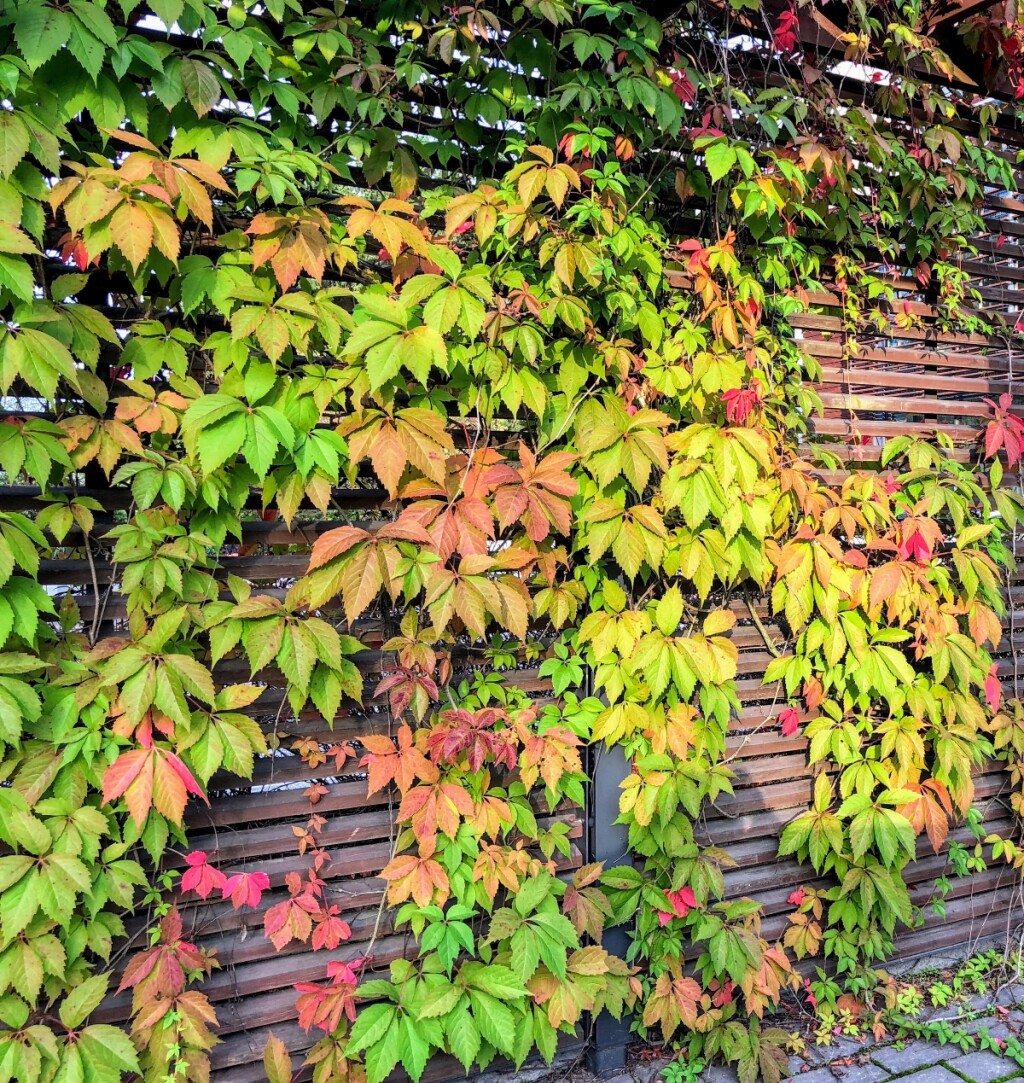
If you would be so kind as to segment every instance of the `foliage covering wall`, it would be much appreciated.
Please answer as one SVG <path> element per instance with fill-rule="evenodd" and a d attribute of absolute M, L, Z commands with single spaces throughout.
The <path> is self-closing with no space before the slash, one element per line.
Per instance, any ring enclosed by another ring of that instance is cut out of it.
<path fill-rule="evenodd" d="M 984 327 L 960 266 L 986 190 L 1013 188 L 1007 157 L 985 137 L 997 109 L 975 93 L 955 91 L 928 4 L 904 0 L 853 11 L 830 57 L 805 47 L 804 8 L 690 1 L 669 15 L 602 0 L 514 5 L 215 3 L 204 0 L 25 0 L 0 11 L 0 386 L 0 469 L 35 510 L 0 512 L 0 1080 L 207 1079 L 217 1019 L 201 981 L 216 963 L 190 941 L 176 898 L 222 896 L 237 908 L 257 906 L 271 879 L 258 869 L 228 877 L 185 837 L 184 811 L 228 775 L 249 777 L 268 740 L 251 716 L 271 668 L 286 682 L 276 717 L 288 729 L 362 698 L 359 629 L 371 616 L 386 628 L 386 676 L 371 694 L 391 725 L 353 741 L 299 740 L 302 757 L 360 762 L 369 794 L 393 790 L 398 829 L 386 868 L 387 902 L 422 950 L 374 978 L 337 959 L 297 989 L 296 1019 L 320 1038 L 309 1057 L 316 1080 L 380 1081 L 399 1063 L 416 1079 L 441 1051 L 471 1066 L 553 1052 L 587 1012 L 631 1010 L 639 1034 L 738 1064 L 743 1079 L 779 1079 L 787 1035 L 770 1021 L 800 958 L 821 956 L 868 1005 L 887 995 L 878 967 L 916 915 L 901 875 L 925 834 L 938 852 L 952 825 L 971 818 L 974 768 L 1001 755 L 1019 784 L 1024 710 L 1003 703 L 990 652 L 1000 639 L 1007 540 L 1022 506 L 1001 475 L 1019 462 L 1023 427 L 1003 398 L 969 461 L 942 438 L 903 437 L 883 449 L 880 470 L 841 471 L 813 437 L 816 365 L 789 325 L 819 286 L 838 290 L 846 323 L 918 319 L 874 270 L 887 263 L 931 290 L 941 329 Z M 735 601 L 765 635 L 783 735 L 805 728 L 819 772 L 812 806 L 781 833 L 780 846 L 830 886 L 798 892 L 783 943 L 763 938 L 757 900 L 721 901 L 729 853 L 699 844 L 693 825 L 731 782 L 724 737 L 737 706 Z M 567 831 L 543 814 L 584 799 L 583 749 L 620 744 L 634 763 L 620 802 L 635 862 L 554 876 Z M 315 791 L 295 836 L 310 867 L 265 914 L 265 934 L 278 951 L 299 940 L 331 952 L 351 934 L 326 886 Z M 294 526 L 328 518 L 301 573 L 260 591 L 230 569 L 245 523 L 260 516 Z M 979 15 L 961 33 L 991 79 L 1016 79 L 1020 28 Z M 541 709 L 511 682 L 451 677 L 467 654 L 499 667 L 537 658 L 560 700 Z M 83 561 L 92 604 L 41 585 L 41 558 Z M 340 489 L 382 489 L 388 517 L 364 519 L 339 504 Z M 113 986 L 132 991 L 130 1027 L 88 1021 Z M 265 1065 L 271 1083 L 292 1078 L 287 1051 L 271 1041 Z M 633 933 L 625 959 L 600 946 L 613 923 Z M 765 595 L 785 635 L 768 636 L 753 604 Z M 152 916 L 142 942 L 123 939 L 131 910 Z M 1019 863 L 1013 842 L 990 838 L 993 859 Z M 98 563 L 118 585 L 100 594 Z"/>

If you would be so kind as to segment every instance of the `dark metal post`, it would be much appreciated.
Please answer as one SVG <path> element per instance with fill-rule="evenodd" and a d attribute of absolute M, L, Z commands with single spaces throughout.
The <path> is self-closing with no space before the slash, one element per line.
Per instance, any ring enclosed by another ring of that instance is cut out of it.
<path fill-rule="evenodd" d="M 593 752 L 588 823 L 589 862 L 604 861 L 606 868 L 630 862 L 627 826 L 614 824 L 619 812 L 620 783 L 630 774 L 630 767 L 620 746 L 615 746 L 609 750 L 599 746 Z M 617 1021 L 605 1010 L 593 1020 L 592 1039 L 588 1054 L 589 1068 L 597 1075 L 609 1074 L 625 1067 L 627 1046 L 630 1039 L 630 1023 L 627 1014 Z M 611 954 L 624 957 L 629 945 L 628 929 L 623 926 L 605 930 L 602 944 Z"/>

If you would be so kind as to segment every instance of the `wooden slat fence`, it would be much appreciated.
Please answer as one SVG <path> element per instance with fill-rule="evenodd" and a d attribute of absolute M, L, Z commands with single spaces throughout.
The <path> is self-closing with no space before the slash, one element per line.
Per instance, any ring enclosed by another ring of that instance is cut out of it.
<path fill-rule="evenodd" d="M 273 885 L 258 909 L 238 912 L 215 900 L 186 906 L 186 926 L 205 948 L 216 948 L 221 967 L 203 987 L 218 1011 L 222 1043 L 212 1052 L 217 1083 L 235 1083 L 262 1078 L 258 1064 L 270 1028 L 298 1053 L 313 1042 L 295 1023 L 295 981 L 323 979 L 327 961 L 371 955 L 374 970 L 415 949 L 409 937 L 394 931 L 378 874 L 391 852 L 394 807 L 387 793 L 367 798 L 365 778 L 351 759 L 339 773 L 329 763 L 310 769 L 291 748 L 291 737 L 312 736 L 326 744 L 389 731 L 389 713 L 378 701 L 343 707 L 332 728 L 316 724 L 316 711 L 293 723 L 283 709 L 283 676 L 270 670 L 258 678 L 267 688 L 251 712 L 279 748 L 259 761 L 251 784 L 224 777 L 212 782 L 212 807 L 189 810 L 190 847 L 208 851 L 223 872 L 266 871 Z M 892 278 L 906 309 L 922 321 L 915 327 L 846 331 L 837 294 L 812 293 L 808 311 L 791 319 L 801 344 L 824 367 L 819 387 L 825 414 L 810 423 L 814 440 L 851 463 L 871 465 L 886 438 L 905 433 L 948 432 L 967 461 L 991 410 L 982 400 L 1024 388 L 1024 353 L 1005 336 L 943 332 L 930 325 L 936 315 L 913 278 Z M 735 796 L 720 799 L 701 827 L 707 841 L 727 848 L 739 864 L 725 876 L 730 895 L 752 895 L 764 903 L 766 935 L 782 935 L 792 888 L 809 882 L 809 869 L 776 857 L 778 833 L 810 801 L 812 781 L 803 737 L 783 737 L 774 722 L 778 692 L 761 681 L 771 656 L 745 605 L 736 602 L 742 715 L 731 723 L 727 754 L 737 775 Z M 329 896 L 352 926 L 353 938 L 331 953 L 295 944 L 279 953 L 262 935 L 263 912 L 285 896 L 284 875 L 310 863 L 297 855 L 293 827 L 304 824 L 312 809 L 304 790 L 317 782 L 327 790 L 312 810 L 328 818 L 321 839 L 333 859 L 323 872 Z M 987 234 L 972 240 L 979 254 L 965 260 L 985 314 L 1015 324 L 1024 299 L 1024 200 L 994 191 L 987 202 Z M 952 884 L 945 922 L 930 917 L 925 926 L 900 937 L 904 955 L 956 945 L 1008 928 L 1020 918 L 1015 875 L 996 870 Z M 237 556 L 229 546 L 219 558 L 218 575 L 239 574 L 260 592 L 281 595 L 304 570 L 312 538 L 337 522 L 306 521 L 291 528 L 260 521 L 256 509 L 242 527 L 244 545 L 257 547 L 253 555 Z M 40 578 L 56 593 L 72 590 L 87 620 L 101 604 L 103 620 L 117 623 L 125 614 L 115 589 L 106 598 L 115 570 L 101 559 L 95 567 L 100 597 L 95 595 L 89 562 L 58 556 L 44 563 Z M 1024 692 L 1024 577 L 1012 583 L 998 670 L 1008 689 Z M 978 802 L 992 831 L 1011 831 L 1005 781 L 998 767 L 988 764 L 978 778 Z M 352 630 L 368 647 L 357 659 L 369 698 L 385 663 L 381 648 L 390 630 L 369 619 Z M 369 483 L 334 495 L 346 515 L 364 526 L 381 517 L 382 493 Z M 926 903 L 946 860 L 922 848 L 920 860 L 906 871 L 915 902 Z M 572 857 L 560 863 L 565 871 L 588 860 L 584 808 L 557 813 L 571 827 Z M 526 664 L 504 677 L 543 703 L 551 697 L 550 685 Z M 11 509 L 31 508 L 38 491 L 20 487 L 0 490 L 0 506 Z M 130 504 L 128 490 L 87 490 L 111 513 Z M 130 1004 L 124 995 L 111 998 L 101 1011 L 104 1021 L 123 1020 Z M 246 666 L 226 661 L 215 673 L 223 684 L 249 679 Z M 762 603 L 757 610 L 769 637 L 783 638 Z M 442 1061 L 428 1068 L 428 1078 L 443 1077 L 453 1066 Z M 1014 158 L 1019 136 L 1004 133 L 1006 154 Z M 139 937 L 148 923 L 142 914 L 129 927 Z M 456 658 L 456 676 L 470 669 L 470 659 Z"/>

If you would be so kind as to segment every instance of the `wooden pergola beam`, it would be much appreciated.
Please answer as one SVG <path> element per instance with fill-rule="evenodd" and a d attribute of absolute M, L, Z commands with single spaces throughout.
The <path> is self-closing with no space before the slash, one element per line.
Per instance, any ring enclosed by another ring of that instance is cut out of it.
<path fill-rule="evenodd" d="M 928 20 L 929 30 L 933 32 L 937 29 L 962 20 L 980 11 L 996 6 L 997 0 L 948 0 Z M 1008 17 L 1016 17 L 1016 4 L 1014 0 L 1010 0 L 1005 6 L 1014 10 Z"/>

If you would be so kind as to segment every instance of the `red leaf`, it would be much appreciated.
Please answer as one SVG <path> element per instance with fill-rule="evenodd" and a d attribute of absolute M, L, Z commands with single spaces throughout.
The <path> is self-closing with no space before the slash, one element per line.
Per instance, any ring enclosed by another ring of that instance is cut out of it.
<path fill-rule="evenodd" d="M 358 982 L 357 970 L 363 965 L 366 960 L 360 959 L 355 959 L 350 961 L 336 960 L 327 963 L 327 975 L 334 984 L 354 984 Z"/>
<path fill-rule="evenodd" d="M 186 891 L 193 891 L 205 900 L 214 890 L 222 890 L 226 883 L 226 876 L 208 863 L 208 855 L 200 851 L 193 851 L 186 856 L 186 863 L 190 866 L 181 878 L 181 890 Z"/>
<path fill-rule="evenodd" d="M 789 56 L 796 52 L 798 47 L 797 31 L 799 22 L 795 7 L 790 7 L 780 13 L 773 34 L 773 46 L 777 51 Z"/>
<path fill-rule="evenodd" d="M 205 953 L 192 944 L 182 940 L 182 926 L 180 912 L 173 907 L 160 922 L 160 941 L 152 947 L 133 956 L 127 964 L 118 992 L 145 984 L 146 989 L 164 996 L 175 996 L 184 990 L 186 971 L 200 970 L 210 973 L 211 965 Z"/>
<path fill-rule="evenodd" d="M 672 908 L 672 913 L 658 911 L 659 923 L 663 926 L 673 919 L 686 917 L 690 910 L 697 906 L 697 900 L 691 887 L 685 887 L 678 891 L 667 892 L 666 896 Z"/>
<path fill-rule="evenodd" d="M 267 911 L 264 921 L 264 933 L 274 943 L 275 949 L 280 950 L 294 939 L 303 942 L 309 939 L 312 928 L 312 914 L 320 913 L 320 906 L 316 899 L 309 894 L 301 894 L 275 905 Z"/>
<path fill-rule="evenodd" d="M 991 710 L 998 710 L 1001 703 L 1002 695 L 1002 690 L 1001 683 L 997 675 L 997 667 L 994 662 L 985 680 L 984 685 L 984 692 L 987 704 Z"/>
<path fill-rule="evenodd" d="M 782 735 L 790 738 L 798 733 L 800 720 L 798 711 L 792 707 L 787 707 L 780 711 L 778 717 L 780 722 Z"/>
<path fill-rule="evenodd" d="M 347 922 L 337 916 L 338 907 L 332 907 L 326 916 L 318 922 L 313 932 L 312 939 L 312 946 L 315 951 L 324 948 L 328 950 L 333 950 L 339 946 L 340 942 L 347 940 L 351 937 L 351 929 Z"/>
<path fill-rule="evenodd" d="M 355 1020 L 354 994 L 357 982 L 357 977 L 353 968 L 357 964 L 333 960 L 327 967 L 327 975 L 333 982 L 329 987 L 307 982 L 298 983 L 293 987 L 301 994 L 296 1003 L 299 1026 L 308 1031 L 313 1025 L 327 1032 L 337 1030 L 344 1016 L 351 1021 Z"/>
<path fill-rule="evenodd" d="M 245 905 L 254 907 L 259 905 L 263 891 L 268 890 L 270 886 L 269 877 L 264 872 L 236 874 L 227 879 L 222 890 L 224 899 L 230 898 L 236 911 Z"/>
<path fill-rule="evenodd" d="M 152 805 L 153 773 L 151 750 L 139 749 L 121 754 L 114 763 L 107 768 L 103 782 L 103 801 L 107 805 L 123 795 L 133 818 L 140 824 L 144 822 Z"/>
<path fill-rule="evenodd" d="M 722 399 L 726 407 L 726 416 L 730 424 L 743 425 L 754 409 L 761 401 L 761 392 L 760 383 L 755 379 L 748 388 L 734 388 L 722 393 Z"/>
<path fill-rule="evenodd" d="M 824 691 L 820 680 L 814 676 L 805 681 L 803 688 L 803 695 L 806 706 L 808 710 L 815 710 L 820 704 L 824 696 Z"/>

